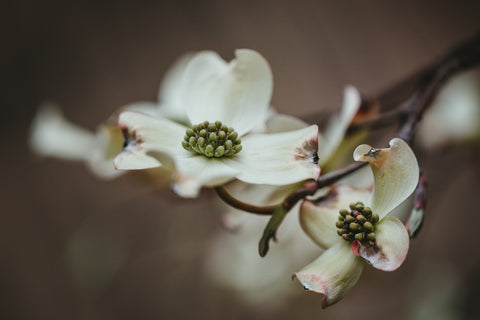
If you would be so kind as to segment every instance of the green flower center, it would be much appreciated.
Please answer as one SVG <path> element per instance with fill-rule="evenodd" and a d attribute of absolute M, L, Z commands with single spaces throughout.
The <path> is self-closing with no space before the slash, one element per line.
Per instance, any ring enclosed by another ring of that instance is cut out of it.
<path fill-rule="evenodd" d="M 338 235 L 348 242 L 355 240 L 359 241 L 363 246 L 371 246 L 375 245 L 375 225 L 379 222 L 379 217 L 377 214 L 373 214 L 371 209 L 369 207 L 365 207 L 362 202 L 350 203 L 350 211 L 344 209 L 339 212 L 340 214 L 336 223 L 337 231 Z"/>
<path fill-rule="evenodd" d="M 232 156 L 241 151 L 242 148 L 241 141 L 238 137 L 238 135 L 232 127 L 228 127 L 224 125 L 220 121 L 212 122 L 204 121 L 204 122 L 193 126 L 193 128 L 187 129 L 186 134 L 182 143 L 183 148 L 191 152 L 203 155 L 209 158 L 219 158 Z"/>

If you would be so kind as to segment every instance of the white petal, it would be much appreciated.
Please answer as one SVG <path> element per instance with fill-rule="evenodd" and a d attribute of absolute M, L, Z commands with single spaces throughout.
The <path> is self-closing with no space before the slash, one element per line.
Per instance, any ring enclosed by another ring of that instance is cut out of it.
<path fill-rule="evenodd" d="M 324 135 L 324 143 L 319 145 L 319 157 L 322 162 L 326 162 L 332 155 L 340 144 L 347 130 L 361 105 L 361 96 L 358 90 L 352 86 L 347 86 L 344 90 L 344 98 L 341 113 L 332 119 L 329 123 L 326 131 Z"/>
<path fill-rule="evenodd" d="M 113 163 L 113 159 L 121 152 L 123 143 L 123 136 L 121 131 L 116 124 L 110 123 L 104 123 L 97 128 L 97 143 L 95 148 L 93 151 L 91 156 L 88 160 L 89 167 L 96 175 L 106 179 L 112 179 L 122 174 L 124 172 L 116 170 Z"/>
<path fill-rule="evenodd" d="M 174 191 L 181 196 L 186 197 L 196 197 L 201 186 L 215 186 L 223 184 L 233 179 L 238 175 L 238 171 L 225 164 L 222 159 L 212 158 L 207 158 L 203 156 L 192 155 L 192 156 L 174 159 L 175 161 L 177 176 L 175 179 Z"/>
<path fill-rule="evenodd" d="M 186 114 L 185 105 L 182 96 L 182 87 L 185 71 L 188 64 L 194 55 L 190 52 L 179 57 L 167 71 L 160 86 L 158 100 L 159 101 L 158 110 L 161 115 L 169 119 L 182 122 L 188 122 L 188 118 Z"/>
<path fill-rule="evenodd" d="M 222 159 L 212 158 L 207 158 L 203 156 L 190 153 L 191 152 L 180 153 L 173 156 L 160 150 L 151 149 L 146 154 L 161 163 L 163 168 L 173 172 L 171 177 L 173 185 L 173 191 L 179 195 L 186 198 L 192 198 L 197 196 L 202 186 L 217 186 L 234 179 L 238 172 L 225 164 Z"/>
<path fill-rule="evenodd" d="M 346 242 L 337 233 L 336 223 L 338 219 L 340 209 L 348 209 L 351 202 L 362 201 L 368 198 L 369 194 L 368 190 L 362 189 L 357 189 L 344 185 L 334 186 L 328 193 L 323 201 L 317 203 L 307 200 L 302 205 L 300 213 L 300 223 L 305 233 L 316 243 L 323 248 L 329 248 L 340 242 Z"/>
<path fill-rule="evenodd" d="M 263 114 L 267 112 L 272 93 L 273 83 L 271 71 L 267 61 L 258 53 L 252 50 L 243 49 L 235 51 L 236 58 L 228 64 L 214 52 L 202 52 L 194 56 L 186 68 L 183 89 L 184 101 L 189 119 L 194 125 L 206 120 L 211 121 L 222 121 L 225 125 L 233 127 L 237 132 L 241 136 L 256 126 L 258 122 L 264 119 Z"/>
<path fill-rule="evenodd" d="M 372 247 L 364 247 L 357 241 L 352 242 L 352 249 L 355 253 L 363 258 L 375 268 L 385 271 L 394 271 L 403 263 L 407 255 L 409 247 L 409 236 L 405 227 L 401 221 L 394 217 L 390 216 L 386 216 L 375 226 L 376 246 Z"/>
<path fill-rule="evenodd" d="M 258 184 L 281 185 L 289 184 L 307 179 L 317 179 L 320 173 L 320 168 L 315 162 L 317 147 L 318 129 L 316 125 L 295 131 L 273 134 L 252 134 L 245 136 L 242 140 L 243 149 L 234 157 L 225 159 L 225 163 L 239 171 L 238 179 L 250 183 Z"/>
<path fill-rule="evenodd" d="M 327 250 L 316 260 L 293 275 L 300 280 L 304 288 L 324 295 L 322 302 L 322 309 L 339 301 L 357 282 L 362 272 L 363 268 L 362 260 L 353 253 L 348 242 L 344 242 L 336 245 Z"/>
<path fill-rule="evenodd" d="M 186 128 L 178 124 L 163 118 L 156 118 L 139 113 L 127 111 L 120 114 L 118 122 L 120 129 L 126 134 L 126 145 L 121 153 L 114 160 L 115 167 L 120 170 L 130 170 L 151 168 L 161 166 L 161 162 L 155 158 L 146 154 L 151 151 L 163 152 L 174 158 L 189 156 L 189 152 L 183 149 L 181 144 Z"/>
<path fill-rule="evenodd" d="M 88 159 L 96 143 L 96 139 L 95 134 L 72 123 L 65 119 L 59 108 L 53 105 L 45 104 L 40 107 L 38 112 L 34 119 L 31 131 L 30 142 L 31 148 L 40 155 L 54 157 L 69 160 L 84 160 Z"/>
<path fill-rule="evenodd" d="M 407 198 L 415 189 L 418 183 L 419 175 L 419 170 L 417 161 L 413 152 L 406 142 L 399 138 L 395 138 L 390 141 L 390 148 L 380 149 L 375 149 L 367 145 L 362 145 L 358 146 L 354 153 L 354 160 L 369 162 L 375 179 L 375 185 L 370 204 L 371 210 L 381 218 L 390 212 Z"/>
<path fill-rule="evenodd" d="M 159 109 L 157 104 L 152 102 L 140 101 L 142 102 L 137 102 L 130 104 L 127 105 L 122 108 L 121 111 L 132 111 L 142 113 L 147 115 L 154 116 L 154 117 L 159 115 Z"/>
<path fill-rule="evenodd" d="M 266 122 L 266 126 L 267 132 L 272 133 L 286 132 L 289 131 L 301 129 L 310 126 L 306 122 L 290 115 L 280 114 L 274 113 L 276 114 L 271 115 Z"/>

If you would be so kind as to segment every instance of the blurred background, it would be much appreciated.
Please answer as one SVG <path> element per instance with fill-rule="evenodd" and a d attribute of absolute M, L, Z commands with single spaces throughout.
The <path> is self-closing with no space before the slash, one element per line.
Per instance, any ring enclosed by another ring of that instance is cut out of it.
<path fill-rule="evenodd" d="M 476 198 L 480 192 L 478 154 L 463 146 L 456 146 L 430 153 L 419 150 L 418 155 L 430 184 L 427 219 L 420 235 L 413 241 L 406 263 L 395 273 L 387 273 L 367 268 L 356 287 L 339 303 L 326 310 L 320 308 L 321 296 L 304 291 L 298 282 L 291 282 L 289 273 L 283 280 L 299 293 L 280 303 L 244 304 L 239 296 L 211 283 L 205 275 L 205 260 L 210 244 L 220 229 L 217 212 L 212 212 L 213 193 L 205 189 L 199 199 L 185 201 L 168 192 L 157 193 L 141 182 L 127 176 L 108 182 L 96 179 L 80 164 L 36 157 L 28 148 L 28 130 L 37 108 L 44 100 L 53 100 L 60 105 L 69 119 L 92 130 L 120 106 L 140 100 L 155 101 L 162 76 L 174 59 L 185 52 L 213 49 L 230 61 L 236 48 L 252 48 L 263 54 L 271 65 L 274 75 L 273 105 L 281 112 L 298 116 L 341 106 L 343 86 L 351 83 L 367 93 L 377 93 L 416 71 L 480 29 L 480 3 L 476 1 L 441 0 L 433 1 L 229 1 L 223 0 L 195 1 L 36 1 L 16 0 L 3 3 L 1 63 L 3 80 L 2 105 L 3 119 L 1 129 L 3 135 L 0 240 L 0 319 L 234 319 L 304 319 L 314 317 L 325 319 L 473 319 L 480 314 L 476 306 L 480 281 L 480 254 L 475 245 L 478 232 Z"/>

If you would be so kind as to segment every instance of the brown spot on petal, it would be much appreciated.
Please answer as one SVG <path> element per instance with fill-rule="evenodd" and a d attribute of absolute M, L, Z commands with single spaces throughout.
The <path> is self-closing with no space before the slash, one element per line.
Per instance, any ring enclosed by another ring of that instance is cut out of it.
<path fill-rule="evenodd" d="M 317 165 L 319 160 L 318 153 L 317 154 L 318 148 L 318 137 L 309 140 L 304 142 L 301 147 L 297 147 L 295 150 L 294 157 L 295 160 L 310 162 L 315 165 Z"/>
<path fill-rule="evenodd" d="M 380 153 L 380 149 L 371 148 L 370 151 L 365 154 L 365 156 L 370 157 L 375 157 Z"/>
<path fill-rule="evenodd" d="M 387 261 L 387 258 L 376 244 L 372 246 L 365 246 L 361 244 L 361 242 L 354 240 L 351 245 L 352 250 L 354 254 L 366 260 L 369 264 L 373 265 L 377 264 L 381 261 Z"/>
<path fill-rule="evenodd" d="M 123 137 L 124 137 L 123 149 L 135 146 L 135 145 L 143 143 L 143 141 L 141 138 L 137 137 L 135 132 L 134 131 L 130 132 L 128 128 L 123 126 L 119 126 L 120 130 L 121 129 Z"/>

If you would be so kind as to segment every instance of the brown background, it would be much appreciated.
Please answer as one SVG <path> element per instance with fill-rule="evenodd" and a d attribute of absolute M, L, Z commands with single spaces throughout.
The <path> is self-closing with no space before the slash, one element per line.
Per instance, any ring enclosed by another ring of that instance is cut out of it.
<path fill-rule="evenodd" d="M 242 319 L 246 318 L 283 319 L 302 318 L 343 319 L 424 319 L 437 312 L 445 319 L 467 317 L 475 310 L 480 264 L 476 199 L 480 191 L 478 161 L 467 148 L 455 147 L 433 154 L 420 154 L 420 162 L 425 166 L 430 185 L 428 219 L 420 236 L 414 241 L 407 261 L 398 272 L 386 273 L 367 268 L 359 283 L 342 302 L 325 311 L 320 310 L 320 296 L 308 293 L 302 294 L 276 309 L 248 308 L 228 293 L 212 286 L 202 274 L 203 258 L 208 241 L 218 228 L 216 215 L 209 210 L 212 195 L 205 190 L 199 200 L 180 201 L 170 193 L 156 194 L 136 180 L 125 178 L 112 182 L 98 181 L 80 165 L 48 159 L 41 161 L 27 149 L 28 128 L 37 106 L 47 98 L 56 101 L 73 121 L 92 129 L 118 107 L 139 100 L 155 100 L 161 76 L 174 59 L 184 52 L 213 49 L 229 60 L 235 48 L 252 48 L 262 53 L 270 62 L 275 78 L 273 103 L 281 112 L 300 115 L 339 105 L 343 86 L 351 83 L 368 93 L 379 92 L 440 55 L 448 48 L 472 35 L 480 26 L 480 5 L 478 1 L 213 1 L 6 1 L 2 6 L 2 118 L 0 254 L 0 318 L 5 319 Z"/>

